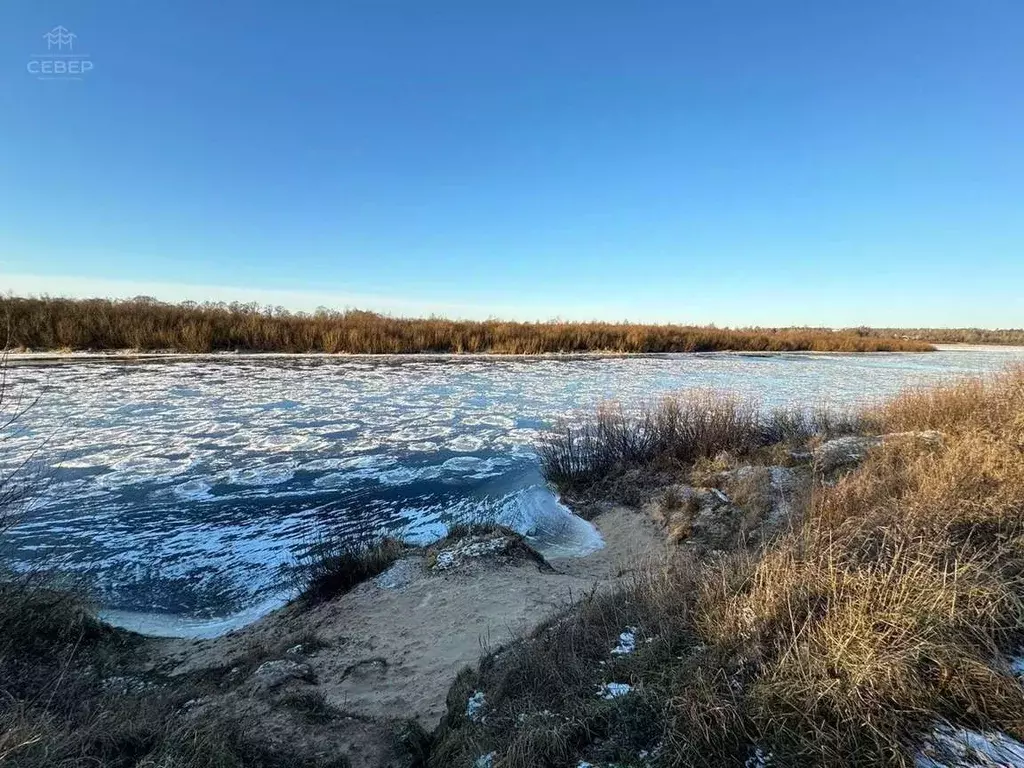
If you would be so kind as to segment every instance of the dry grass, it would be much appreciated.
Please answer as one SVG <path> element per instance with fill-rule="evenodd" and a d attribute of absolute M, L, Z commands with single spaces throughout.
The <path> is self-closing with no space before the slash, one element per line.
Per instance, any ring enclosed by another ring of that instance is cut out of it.
<path fill-rule="evenodd" d="M 136 679 L 146 685 L 136 689 L 118 690 L 103 685 L 106 678 L 125 674 L 140 638 L 96 622 L 81 601 L 71 594 L 22 578 L 0 582 L 0 764 L 14 768 L 309 768 L 326 765 L 284 752 L 271 752 L 246 738 L 242 724 L 220 718 L 196 724 L 181 716 L 183 703 L 197 694 L 195 689 L 180 681 L 173 686 L 161 678 Z M 333 768 L 345 768 L 345 764 L 334 761 Z"/>
<path fill-rule="evenodd" d="M 997 729 L 1024 739 L 1024 685 L 1012 674 L 1007 660 L 1024 642 L 1024 369 L 991 380 L 964 382 L 939 390 L 913 391 L 864 414 L 862 422 L 883 433 L 941 430 L 942 440 L 891 439 L 872 451 L 863 465 L 832 484 L 817 486 L 804 523 L 766 548 L 746 549 L 697 565 L 676 565 L 684 580 L 663 579 L 652 568 L 643 588 L 591 599 L 528 639 L 491 658 L 453 689 L 454 701 L 440 739 L 440 765 L 472 765 L 471 755 L 495 750 L 494 768 L 573 764 L 578 759 L 639 765 L 641 751 L 660 743 L 652 766 L 741 766 L 758 749 L 773 755 L 774 765 L 910 766 L 919 740 L 941 720 L 968 727 Z M 609 654 L 615 634 L 632 622 L 655 641 L 620 659 Z M 470 687 L 495 702 L 495 722 L 473 723 L 458 714 Z M 608 676 L 634 684 L 634 693 L 608 703 L 596 698 L 591 687 Z M 756 505 L 764 486 L 751 477 L 748 501 Z M 555 716 L 541 722 L 530 713 L 546 709 Z"/>
<path fill-rule="evenodd" d="M 402 541 L 386 538 L 373 545 L 352 545 L 344 543 L 324 542 L 315 545 L 300 563 L 301 585 L 299 599 L 310 604 L 325 601 L 350 590 L 359 584 L 384 572 L 400 558 L 406 548 Z"/>
<path fill-rule="evenodd" d="M 689 326 L 551 322 L 530 323 L 394 318 L 363 311 L 336 312 L 324 309 L 311 314 L 292 314 L 279 307 L 263 307 L 253 304 L 167 304 L 144 298 L 125 301 L 0 297 L 0 314 L 9 319 L 11 346 L 51 350 L 109 349 L 172 350 L 195 352 L 242 349 L 251 351 L 379 353 L 485 353 L 528 354 L 596 351 L 637 353 L 730 350 L 767 351 L 929 351 L 933 347 L 922 341 L 867 336 L 863 333 L 812 328 L 756 328 L 739 330 Z"/>
<path fill-rule="evenodd" d="M 872 337 L 919 340 L 939 344 L 979 344 L 1024 345 L 1024 329 L 943 328 L 937 329 L 922 328 L 880 329 L 860 329 L 861 334 Z"/>
<path fill-rule="evenodd" d="M 684 469 L 710 474 L 731 468 L 740 458 L 775 458 L 777 463 L 788 463 L 789 448 L 804 445 L 811 437 L 830 438 L 864 429 L 862 417 L 823 409 L 778 409 L 764 414 L 755 401 L 699 388 L 669 395 L 630 412 L 615 404 L 603 404 L 593 418 L 561 425 L 539 447 L 544 477 L 564 491 L 579 494 L 607 494 L 609 488 L 633 473 L 642 482 L 650 480 L 651 471 L 665 470 L 677 473 Z"/>

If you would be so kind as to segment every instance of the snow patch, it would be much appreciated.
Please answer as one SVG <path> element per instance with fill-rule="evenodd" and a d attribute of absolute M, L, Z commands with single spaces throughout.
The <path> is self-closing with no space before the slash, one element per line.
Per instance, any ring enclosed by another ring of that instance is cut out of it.
<path fill-rule="evenodd" d="M 611 683 L 604 683 L 598 686 L 598 694 L 602 699 L 609 700 L 624 696 L 632 692 L 633 688 L 630 684 L 613 682 Z"/>
<path fill-rule="evenodd" d="M 620 634 L 618 644 L 610 651 L 614 655 L 627 655 L 631 654 L 635 651 L 637 640 L 636 635 L 638 631 L 636 627 L 627 627 L 625 631 Z"/>
<path fill-rule="evenodd" d="M 760 747 L 755 747 L 752 754 L 748 757 L 744 764 L 746 768 L 770 768 L 773 764 L 773 756 L 771 752 L 766 752 Z"/>
<path fill-rule="evenodd" d="M 467 702 L 466 715 L 472 722 L 479 722 L 483 721 L 484 717 L 483 711 L 486 706 L 486 701 L 484 691 L 475 691 Z"/>

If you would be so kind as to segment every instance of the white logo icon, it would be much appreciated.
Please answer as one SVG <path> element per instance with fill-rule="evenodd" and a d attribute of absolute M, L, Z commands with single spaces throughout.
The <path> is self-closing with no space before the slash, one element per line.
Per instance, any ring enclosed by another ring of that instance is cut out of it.
<path fill-rule="evenodd" d="M 73 41 L 78 36 L 61 26 L 57 26 L 49 32 L 44 34 L 43 37 L 47 42 L 47 49 L 49 50 L 55 47 L 61 52 L 66 47 L 70 52 L 73 47 Z"/>

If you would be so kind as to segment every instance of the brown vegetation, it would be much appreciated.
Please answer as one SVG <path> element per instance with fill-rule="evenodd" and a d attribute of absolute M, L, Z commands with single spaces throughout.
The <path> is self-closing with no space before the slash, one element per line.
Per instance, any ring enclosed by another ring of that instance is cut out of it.
<path fill-rule="evenodd" d="M 856 332 L 870 337 L 889 338 L 898 338 L 923 341 L 938 344 L 975 344 L 1024 345 L 1024 329 L 941 328 L 928 328 L 880 329 L 856 329 Z"/>
<path fill-rule="evenodd" d="M 307 603 L 317 603 L 347 592 L 357 585 L 386 571 L 403 553 L 405 545 L 396 539 L 386 538 L 374 544 L 362 546 L 331 542 L 322 542 L 313 547 L 300 564 L 301 585 L 299 598 Z"/>
<path fill-rule="evenodd" d="M 564 490 L 576 493 L 604 493 L 609 485 L 633 470 L 689 467 L 722 454 L 744 457 L 778 446 L 801 445 L 813 436 L 828 437 L 851 433 L 863 428 L 862 420 L 854 414 L 840 414 L 823 410 L 778 409 L 764 414 L 755 402 L 709 390 L 690 390 L 667 396 L 632 413 L 615 404 L 602 406 L 593 418 L 564 423 L 543 441 L 539 447 L 543 471 L 547 479 Z"/>
<path fill-rule="evenodd" d="M 667 563 L 654 564 L 630 591 L 592 597 L 517 644 L 486 658 L 478 671 L 466 671 L 452 688 L 449 712 L 432 759 L 435 766 L 471 766 L 478 755 L 491 753 L 494 768 L 617 762 L 627 765 L 688 766 L 739 766 L 759 755 L 771 755 L 769 765 L 911 766 L 922 738 L 942 722 L 1024 737 L 1024 684 L 1012 674 L 1007 660 L 1024 639 L 1024 372 L 1023 368 L 987 382 L 965 382 L 945 389 L 910 392 L 863 415 L 863 423 L 884 434 L 941 429 L 942 440 L 885 439 L 870 451 L 864 463 L 833 482 L 821 478 L 794 528 L 773 542 L 700 561 L 684 550 Z M 486 696 L 489 717 L 483 721 L 466 718 L 466 696 L 478 690 Z M 640 639 L 631 654 L 611 654 L 617 635 L 630 626 Z M 630 693 L 608 700 L 597 695 L 598 686 L 614 680 L 632 685 Z M 707 455 L 699 442 L 685 445 L 687 456 Z M 744 491 L 759 504 L 758 477 Z M 674 507 L 684 502 L 672 494 L 661 502 Z M 743 428 L 738 434 L 741 447 L 753 432 Z"/>
<path fill-rule="evenodd" d="M 395 318 L 358 310 L 339 312 L 324 309 L 308 314 L 249 304 L 167 304 L 144 298 L 122 301 L 0 297 L 0 315 L 9 326 L 9 344 L 13 347 L 37 350 L 172 350 L 196 353 L 218 351 L 361 353 L 483 353 L 528 354 L 588 352 L 652 353 L 733 350 L 756 351 L 927 351 L 933 348 L 925 342 L 895 338 L 868 337 L 851 332 L 811 328 L 758 328 L 738 330 L 702 327 L 600 323 L 473 321 Z"/>

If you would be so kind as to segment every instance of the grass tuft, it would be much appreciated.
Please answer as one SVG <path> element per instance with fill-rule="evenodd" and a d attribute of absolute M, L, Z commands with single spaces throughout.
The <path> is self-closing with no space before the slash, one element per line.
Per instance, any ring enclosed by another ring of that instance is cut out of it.
<path fill-rule="evenodd" d="M 307 603 L 322 602 L 347 592 L 359 584 L 384 572 L 399 559 L 405 550 L 405 545 L 396 539 L 386 538 L 376 544 L 368 546 L 358 546 L 346 544 L 324 543 L 316 545 L 300 564 L 301 584 L 299 599 Z"/>

